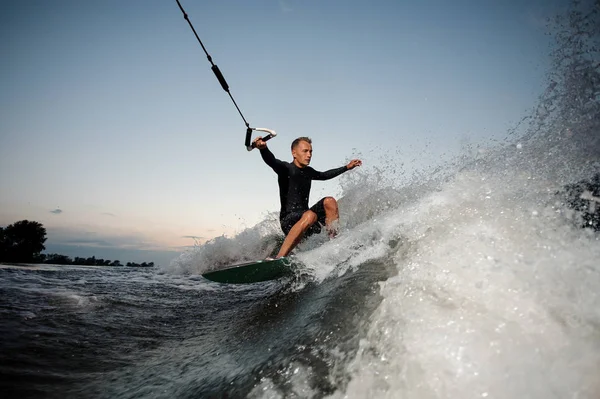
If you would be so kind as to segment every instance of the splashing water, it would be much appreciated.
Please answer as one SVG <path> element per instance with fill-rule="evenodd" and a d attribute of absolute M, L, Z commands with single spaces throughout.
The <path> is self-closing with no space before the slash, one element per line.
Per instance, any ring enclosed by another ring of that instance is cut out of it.
<path fill-rule="evenodd" d="M 332 397 L 474 398 L 551 397 L 600 397 L 600 235 L 591 228 L 581 229 L 581 209 L 573 209 L 564 193 L 566 185 L 590 180 L 600 172 L 600 68 L 598 46 L 600 39 L 600 3 L 576 3 L 568 15 L 557 18 L 552 28 L 557 42 L 547 86 L 532 114 L 520 122 L 501 145 L 465 155 L 414 180 L 398 174 L 397 170 L 362 171 L 343 178 L 343 193 L 340 204 L 342 234 L 334 241 L 308 241 L 295 256 L 309 268 L 317 283 L 380 263 L 392 267 L 394 276 L 380 283 L 381 301 L 370 317 L 351 360 L 343 356 L 331 366 L 330 377 L 338 386 Z M 278 229 L 276 215 L 233 238 L 219 238 L 194 250 L 171 265 L 169 270 L 196 274 L 219 259 L 242 260 L 243 256 L 262 257 L 275 248 Z M 319 391 L 306 382 L 311 367 L 292 363 L 281 371 L 299 397 L 320 397 Z M 249 395 L 253 397 L 279 397 L 283 395 L 273 380 L 263 379 Z M 333 353 L 344 352 L 335 345 L 327 349 Z"/>
<path fill-rule="evenodd" d="M 371 318 L 371 327 L 361 342 L 358 353 L 347 369 L 352 376 L 348 386 L 336 393 L 335 397 L 393 397 L 416 398 L 465 397 L 600 397 L 600 294 L 600 237 L 592 229 L 581 229 L 573 221 L 578 217 L 559 194 L 566 184 L 591 178 L 600 172 L 600 79 L 598 49 L 600 3 L 590 8 L 577 8 L 559 22 L 553 70 L 549 86 L 532 116 L 524 121 L 529 126 L 522 135 L 513 133 L 512 141 L 476 159 L 463 159 L 455 173 L 433 183 L 436 187 L 412 204 L 399 204 L 395 210 L 377 216 L 385 221 L 367 221 L 368 228 L 380 230 L 383 242 L 401 239 L 408 243 L 404 251 L 388 250 L 399 274 L 381 284 L 382 302 Z M 401 230 L 403 237 L 394 236 Z"/>

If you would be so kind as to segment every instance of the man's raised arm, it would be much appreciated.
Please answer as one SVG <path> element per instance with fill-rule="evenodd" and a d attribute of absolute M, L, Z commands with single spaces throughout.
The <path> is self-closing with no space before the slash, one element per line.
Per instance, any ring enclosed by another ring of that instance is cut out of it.
<path fill-rule="evenodd" d="M 328 180 L 336 177 L 349 170 L 353 169 L 358 166 L 362 166 L 362 161 L 357 159 L 353 159 L 355 160 L 350 161 L 347 165 L 337 168 L 322 172 L 315 171 L 315 175 L 313 177 L 314 180 Z"/>
<path fill-rule="evenodd" d="M 285 168 L 285 164 L 281 161 L 275 158 L 274 154 L 269 150 L 265 141 L 261 137 L 257 137 L 254 141 L 255 147 L 259 149 L 262 158 L 265 163 L 269 166 L 276 172 L 280 170 Z"/>

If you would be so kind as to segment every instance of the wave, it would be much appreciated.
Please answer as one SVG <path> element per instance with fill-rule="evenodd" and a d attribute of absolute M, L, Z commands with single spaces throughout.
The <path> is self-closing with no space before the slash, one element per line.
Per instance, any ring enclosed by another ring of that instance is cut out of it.
<path fill-rule="evenodd" d="M 574 209 L 572 200 L 564 195 L 566 185 L 584 181 L 591 188 L 600 171 L 600 76 L 597 50 L 599 7 L 597 3 L 586 10 L 581 3 L 555 26 L 557 44 L 547 89 L 533 113 L 509 135 L 504 143 L 481 153 L 467 154 L 450 165 L 451 172 L 440 178 L 431 180 L 437 187 L 426 192 L 421 189 L 417 202 L 402 204 L 366 224 L 380 231 L 382 243 L 403 239 L 404 250 L 394 252 L 392 246 L 386 249 L 398 271 L 397 275 L 381 284 L 382 302 L 371 318 L 370 330 L 362 340 L 356 356 L 346 367 L 351 382 L 332 397 L 409 397 L 428 398 L 451 397 L 597 397 L 600 393 L 597 372 L 600 366 L 600 297 L 597 289 L 600 285 L 600 238 L 598 232 L 581 223 L 582 216 L 597 216 L 596 207 Z"/>
<path fill-rule="evenodd" d="M 307 267 L 316 283 L 379 263 L 393 268 L 393 276 L 380 283 L 381 302 L 368 321 L 369 325 L 351 361 L 346 358 L 332 368 L 344 370 L 348 378 L 331 397 L 403 397 L 407 398 L 474 397 L 597 397 L 600 393 L 597 372 L 600 367 L 600 294 L 600 236 L 591 223 L 597 215 L 590 186 L 600 174 L 600 76 L 598 55 L 600 5 L 583 2 L 556 19 L 552 28 L 556 41 L 547 87 L 529 116 L 508 132 L 504 142 L 474 148 L 466 145 L 462 154 L 450 162 L 407 177 L 395 169 L 365 169 L 342 178 L 342 195 L 340 199 L 341 235 L 332 242 L 318 236 L 306 241 L 295 256 Z M 197 274 L 215 266 L 268 256 L 282 239 L 275 213 L 257 225 L 232 238 L 219 237 L 181 256 L 165 270 L 170 273 Z M 289 380 L 306 391 L 304 370 L 295 371 L 290 365 Z M 274 389 L 265 381 L 250 396 L 258 396 L 261 387 L 272 394 Z M 589 187 L 569 196 L 572 185 Z M 402 159 L 394 159 L 389 165 L 401 165 Z M 573 206 L 579 200 L 590 201 L 581 206 Z"/>

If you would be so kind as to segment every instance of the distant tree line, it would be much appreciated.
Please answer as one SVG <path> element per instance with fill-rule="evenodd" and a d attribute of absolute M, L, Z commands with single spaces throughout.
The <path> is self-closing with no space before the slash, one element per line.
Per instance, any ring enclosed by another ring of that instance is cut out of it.
<path fill-rule="evenodd" d="M 88 258 L 79 257 L 71 258 L 67 256 L 59 254 L 42 254 L 45 249 L 44 244 L 46 240 L 46 230 L 41 223 L 33 221 L 21 220 L 4 228 L 0 227 L 0 262 L 27 263 L 41 263 L 63 265 L 115 266 L 123 266 L 119 260 L 111 260 L 97 259 L 93 256 Z M 127 262 L 125 266 L 138 267 L 154 267 L 154 262 L 144 262 L 140 264 L 133 262 Z"/>
<path fill-rule="evenodd" d="M 78 257 L 71 258 L 65 255 L 51 253 L 53 254 L 40 254 L 38 263 L 61 265 L 75 265 L 98 266 L 124 266 L 119 260 L 107 260 L 93 256 L 88 258 Z M 127 262 L 125 266 L 135 267 L 153 267 L 155 262 L 142 262 L 144 263 Z"/>

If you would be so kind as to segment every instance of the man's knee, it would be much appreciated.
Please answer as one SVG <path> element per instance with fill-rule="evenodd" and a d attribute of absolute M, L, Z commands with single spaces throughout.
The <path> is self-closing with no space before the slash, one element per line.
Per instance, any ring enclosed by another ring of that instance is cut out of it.
<path fill-rule="evenodd" d="M 317 214 L 313 211 L 309 210 L 304 213 L 302 217 L 302 221 L 308 226 L 310 226 L 317 222 L 318 219 Z"/>
<path fill-rule="evenodd" d="M 325 197 L 323 203 L 324 207 L 327 209 L 333 209 L 337 208 L 337 201 L 332 197 Z"/>

